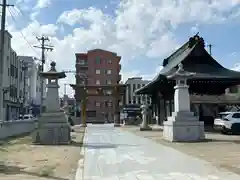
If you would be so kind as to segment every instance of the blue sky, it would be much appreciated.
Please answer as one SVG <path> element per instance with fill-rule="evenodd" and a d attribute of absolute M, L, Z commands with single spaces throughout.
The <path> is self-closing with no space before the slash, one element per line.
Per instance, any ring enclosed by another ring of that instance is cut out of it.
<path fill-rule="evenodd" d="M 75 69 L 74 53 L 78 52 L 82 52 L 92 48 L 102 48 L 114 51 L 122 56 L 122 60 L 123 68 L 122 72 L 125 79 L 130 76 L 135 76 L 140 75 L 146 78 L 152 78 L 156 73 L 162 63 L 162 60 L 187 40 L 191 36 L 198 31 L 205 41 L 213 45 L 212 52 L 216 60 L 226 67 L 233 68 L 239 61 L 240 54 L 239 50 L 240 34 L 239 36 L 240 22 L 240 8 L 238 0 L 214 0 L 210 1 L 198 0 L 185 0 L 182 4 L 180 1 L 162 0 L 122 0 L 90 0 L 86 1 L 80 0 L 18 0 L 18 3 L 14 0 L 7 1 L 16 5 L 14 9 L 10 8 L 11 12 L 19 12 L 15 22 L 8 16 L 8 21 L 10 26 L 9 30 L 13 35 L 13 46 L 19 54 L 39 56 L 28 45 L 35 45 L 36 41 L 32 34 L 46 34 L 51 36 L 51 44 L 55 45 L 55 51 L 48 54 L 49 60 L 56 60 L 59 69 Z M 74 82 L 74 76 L 70 75 L 63 83 L 67 81 Z M 28 44 L 24 39 L 20 34 L 24 34 L 27 38 Z M 30 28 L 26 26 L 30 24 Z"/>

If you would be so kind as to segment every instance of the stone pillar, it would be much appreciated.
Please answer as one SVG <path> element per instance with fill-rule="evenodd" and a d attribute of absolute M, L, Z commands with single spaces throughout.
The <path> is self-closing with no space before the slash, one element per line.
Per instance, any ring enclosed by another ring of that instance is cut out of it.
<path fill-rule="evenodd" d="M 159 102 L 159 117 L 158 115 L 159 121 L 159 125 L 163 125 L 163 123 L 166 117 L 164 104 L 164 100 L 160 99 Z"/>
<path fill-rule="evenodd" d="M 120 123 L 120 112 L 116 113 L 114 115 L 114 127 L 120 127 L 121 126 Z"/>
<path fill-rule="evenodd" d="M 140 131 L 146 131 L 151 130 L 153 129 L 149 126 L 148 122 L 149 123 L 148 121 L 149 107 L 147 104 L 143 104 L 141 107 L 142 111 L 141 114 L 142 112 L 142 124 L 140 126 Z"/>
<path fill-rule="evenodd" d="M 117 95 L 115 102 L 116 100 L 115 105 L 115 107 L 114 112 L 115 110 L 114 117 L 114 127 L 120 127 L 121 126 L 120 123 L 120 110 L 118 97 Z"/>

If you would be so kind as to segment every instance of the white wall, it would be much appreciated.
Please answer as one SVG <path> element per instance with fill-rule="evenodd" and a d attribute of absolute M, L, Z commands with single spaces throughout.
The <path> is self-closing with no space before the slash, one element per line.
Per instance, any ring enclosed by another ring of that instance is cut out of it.
<path fill-rule="evenodd" d="M 33 131 L 35 129 L 37 121 L 35 120 L 16 120 L 14 121 L 8 121 L 0 122 L 0 139 L 3 139 L 8 137 L 17 136 L 25 133 L 29 133 Z"/>

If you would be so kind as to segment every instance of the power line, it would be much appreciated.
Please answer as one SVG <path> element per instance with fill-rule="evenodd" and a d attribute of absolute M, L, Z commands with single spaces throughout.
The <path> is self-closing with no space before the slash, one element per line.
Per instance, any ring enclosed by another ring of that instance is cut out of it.
<path fill-rule="evenodd" d="M 20 7 L 20 6 L 15 5 L 17 6 L 18 9 L 16 9 L 16 7 L 12 7 L 11 9 L 16 12 L 14 13 L 17 14 L 19 16 L 21 16 L 27 20 L 28 20 L 28 19 L 24 12 Z M 29 24 L 27 27 L 32 33 L 32 35 L 36 36 L 35 37 L 39 35 L 40 34 L 36 33 L 36 31 L 32 28 L 31 27 Z M 17 11 L 18 10 L 20 11 Z"/>
<path fill-rule="evenodd" d="M 20 33 L 23 38 L 29 46 L 36 54 L 38 57 L 38 53 L 29 42 L 26 37 L 21 30 Z M 12 19 L 16 24 L 17 22 L 13 14 L 10 9 L 11 8 L 8 8 L 8 12 L 9 12 Z"/>

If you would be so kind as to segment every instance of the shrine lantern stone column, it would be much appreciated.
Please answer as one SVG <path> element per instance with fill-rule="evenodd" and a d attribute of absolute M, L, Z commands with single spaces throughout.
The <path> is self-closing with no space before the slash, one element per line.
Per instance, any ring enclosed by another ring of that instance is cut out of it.
<path fill-rule="evenodd" d="M 60 105 L 58 87 L 59 89 L 58 81 L 59 79 L 67 77 L 66 76 L 64 72 L 57 72 L 55 67 L 57 63 L 53 62 L 52 61 L 50 70 L 47 72 L 41 72 L 40 75 L 46 79 L 48 80 L 47 85 L 46 109 L 46 112 L 41 114 L 41 116 L 38 120 L 38 127 L 34 135 L 34 139 L 35 143 L 42 144 L 56 145 L 61 144 L 69 144 L 71 139 L 70 136 L 71 129 L 66 117 L 65 113 L 60 111 Z"/>
<path fill-rule="evenodd" d="M 164 122 L 164 128 L 163 135 L 165 140 L 170 141 L 186 142 L 187 141 L 197 141 L 201 140 L 205 138 L 204 131 L 204 122 L 200 122 L 197 117 L 195 117 L 193 112 L 190 111 L 190 106 L 189 87 L 187 84 L 187 80 L 195 75 L 195 73 L 185 71 L 182 64 L 178 64 L 178 70 L 173 74 L 167 77 L 169 79 L 174 79 L 176 82 L 176 86 L 173 88 L 175 89 L 174 96 L 174 111 L 171 116 L 166 119 L 168 120 Z"/>

